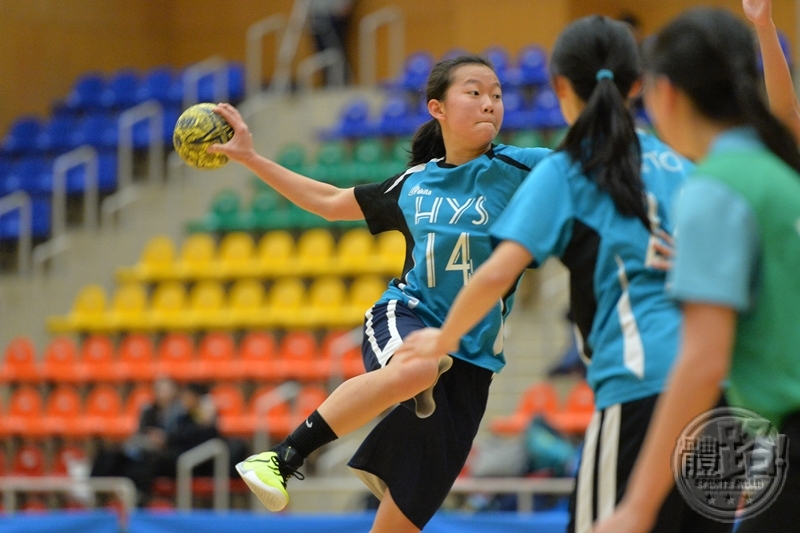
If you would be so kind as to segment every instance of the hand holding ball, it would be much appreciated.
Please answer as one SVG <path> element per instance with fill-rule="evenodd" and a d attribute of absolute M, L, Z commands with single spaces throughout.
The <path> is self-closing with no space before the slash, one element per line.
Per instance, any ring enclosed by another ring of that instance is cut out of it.
<path fill-rule="evenodd" d="M 206 149 L 213 144 L 223 144 L 229 141 L 234 135 L 234 130 L 223 117 L 214 112 L 215 104 L 209 103 L 202 103 L 191 106 L 181 114 L 174 128 L 173 143 L 176 151 L 187 164 L 195 168 L 204 169 L 216 169 L 227 163 L 229 159 L 225 154 L 209 153 Z"/>

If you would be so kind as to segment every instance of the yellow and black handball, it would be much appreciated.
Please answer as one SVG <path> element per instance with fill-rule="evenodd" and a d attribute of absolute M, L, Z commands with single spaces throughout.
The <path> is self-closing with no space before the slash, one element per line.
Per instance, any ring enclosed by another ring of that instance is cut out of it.
<path fill-rule="evenodd" d="M 233 137 L 234 131 L 225 119 L 213 111 L 216 106 L 211 103 L 200 103 L 190 107 L 181 114 L 175 126 L 173 136 L 173 143 L 176 151 L 187 164 L 197 169 L 216 169 L 227 163 L 229 159 L 223 154 L 208 153 L 207 148 L 212 144 L 224 144 Z"/>

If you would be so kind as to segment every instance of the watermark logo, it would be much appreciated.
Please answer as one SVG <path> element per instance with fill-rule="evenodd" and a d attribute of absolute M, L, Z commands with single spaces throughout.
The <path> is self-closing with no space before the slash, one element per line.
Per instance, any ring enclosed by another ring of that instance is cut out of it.
<path fill-rule="evenodd" d="M 679 437 L 672 459 L 672 467 L 677 487 L 690 507 L 706 517 L 723 522 L 732 522 L 738 519 L 754 516 L 767 508 L 782 490 L 788 466 L 787 457 L 788 439 L 767 420 L 753 412 L 743 408 L 727 407 L 713 409 L 698 416 L 689 423 Z"/>

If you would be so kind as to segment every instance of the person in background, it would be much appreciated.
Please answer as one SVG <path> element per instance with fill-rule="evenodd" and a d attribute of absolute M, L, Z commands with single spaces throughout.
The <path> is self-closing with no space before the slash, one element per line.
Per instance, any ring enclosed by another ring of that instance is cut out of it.
<path fill-rule="evenodd" d="M 342 72 L 344 79 L 338 79 L 334 78 L 335 67 L 326 67 L 324 71 L 325 79 L 325 85 L 343 85 L 350 76 L 350 69 L 347 59 L 347 52 L 346 48 L 348 31 L 355 0 L 310 0 L 308 18 L 310 30 L 314 39 L 315 45 L 318 52 L 329 50 L 334 50 L 340 53 L 343 61 Z"/>

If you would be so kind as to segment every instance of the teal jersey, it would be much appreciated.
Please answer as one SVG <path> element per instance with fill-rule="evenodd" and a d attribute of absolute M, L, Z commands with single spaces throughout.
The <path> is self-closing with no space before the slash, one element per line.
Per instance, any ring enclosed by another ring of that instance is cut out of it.
<path fill-rule="evenodd" d="M 429 328 L 441 326 L 456 296 L 472 274 L 493 253 L 489 230 L 531 169 L 551 151 L 547 149 L 494 145 L 490 151 L 467 163 L 456 166 L 437 160 L 415 166 L 382 183 L 356 186 L 355 194 L 372 234 L 395 229 L 401 231 L 406 239 L 406 260 L 401 277 L 391 282 L 381 301 L 398 300 L 411 308 Z M 503 352 L 503 321 L 513 305 L 513 291 L 465 336 L 454 356 L 495 372 L 500 371 L 505 364 Z"/>
<path fill-rule="evenodd" d="M 582 172 L 580 165 L 563 152 L 556 152 L 537 166 L 519 189 L 504 213 L 491 229 L 492 235 L 499 240 L 511 240 L 522 245 L 533 255 L 536 267 L 552 255 L 560 258 L 570 272 L 571 311 L 582 342 L 581 350 L 588 365 L 587 380 L 595 392 L 595 402 L 598 409 L 660 393 L 676 354 L 681 318 L 679 309 L 664 293 L 666 273 L 650 267 L 649 262 L 655 257 L 654 236 L 638 218 L 620 215 L 610 195 Z M 671 203 L 692 165 L 653 136 L 639 133 L 642 157 L 642 178 L 648 198 L 650 226 L 672 232 Z"/>

